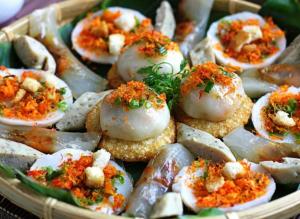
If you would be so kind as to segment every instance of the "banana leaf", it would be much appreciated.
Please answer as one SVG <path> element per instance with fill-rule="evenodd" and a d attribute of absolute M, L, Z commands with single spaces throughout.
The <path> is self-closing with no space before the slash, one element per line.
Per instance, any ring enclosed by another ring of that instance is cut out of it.
<path fill-rule="evenodd" d="M 20 180 L 25 186 L 45 196 L 47 196 L 52 197 L 64 202 L 80 207 L 80 203 L 76 197 L 72 195 L 73 194 L 69 191 L 61 189 L 50 187 L 45 186 L 35 181 L 29 177 L 27 176 L 22 172 L 21 171 L 6 165 L 0 163 L 0 173 L 4 175 L 9 178 L 16 178 Z"/>
<path fill-rule="evenodd" d="M 3 163 L 0 162 L 0 173 L 9 178 L 14 178 L 16 177 L 15 170 L 12 168 L 8 166 L 3 164 Z"/>
<path fill-rule="evenodd" d="M 300 34 L 300 1 L 298 0 L 267 0 L 263 5 L 260 11 L 259 10 L 259 14 L 264 15 L 262 16 L 272 17 L 276 24 L 277 24 L 283 29 L 287 32 L 288 40 L 290 41 L 299 34 Z"/>
<path fill-rule="evenodd" d="M 19 170 L 15 170 L 16 172 L 16 178 L 20 180 L 24 185 L 45 196 L 49 196 L 65 202 L 76 206 L 80 206 L 80 204 L 77 198 L 70 193 L 69 191 L 61 189 L 50 187 L 45 186 L 33 180 L 20 171 Z"/>
<path fill-rule="evenodd" d="M 13 48 L 12 43 L 8 42 L 2 42 L 4 43 L 0 43 L 0 65 L 7 66 L 5 67 L 17 68 L 22 66 L 22 65 L 15 52 Z"/>
<path fill-rule="evenodd" d="M 198 219 L 202 218 L 215 216 L 224 215 L 224 212 L 220 210 L 217 208 L 207 208 L 202 210 L 196 215 L 187 215 L 179 216 L 178 219 Z"/>

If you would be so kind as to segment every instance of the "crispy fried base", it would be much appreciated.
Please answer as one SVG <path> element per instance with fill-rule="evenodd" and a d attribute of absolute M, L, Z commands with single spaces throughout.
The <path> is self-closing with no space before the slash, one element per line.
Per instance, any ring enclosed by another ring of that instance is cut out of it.
<path fill-rule="evenodd" d="M 205 131 L 209 133 L 218 138 L 222 138 L 234 129 L 247 123 L 251 114 L 251 109 L 252 111 L 253 104 L 250 98 L 246 96 L 245 96 L 242 101 L 241 107 L 229 118 L 227 120 L 219 122 L 212 122 L 200 119 L 195 119 L 188 116 L 181 110 L 176 111 L 176 120 L 181 122 L 194 128 Z"/>
<path fill-rule="evenodd" d="M 151 138 L 143 141 L 129 141 L 112 138 L 107 136 L 103 136 L 100 142 L 99 146 L 105 149 L 111 153 L 113 157 L 129 162 L 147 161 L 154 157 L 163 145 L 173 143 L 175 142 L 176 134 L 176 130 L 175 123 L 174 119 L 171 118 L 169 125 L 159 136 L 155 138 Z"/>
<path fill-rule="evenodd" d="M 117 88 L 122 84 L 126 83 L 117 73 L 116 65 L 114 64 L 109 71 L 107 75 L 107 79 L 110 87 L 115 88 Z"/>
<path fill-rule="evenodd" d="M 103 101 L 99 101 L 91 110 L 87 115 L 86 122 L 85 127 L 86 125 L 87 132 L 101 132 L 100 121 L 100 106 L 102 102 Z"/>

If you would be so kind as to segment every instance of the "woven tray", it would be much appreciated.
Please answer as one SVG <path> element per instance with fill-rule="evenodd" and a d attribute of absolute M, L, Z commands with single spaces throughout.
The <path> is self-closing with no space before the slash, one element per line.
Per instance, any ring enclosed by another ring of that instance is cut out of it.
<path fill-rule="evenodd" d="M 35 215 L 47 219 L 53 218 L 58 219 L 64 218 L 65 219 L 106 219 L 123 218 L 119 216 L 110 216 L 73 206 L 52 198 L 42 196 L 24 186 L 16 179 L 8 179 L 3 176 L 0 176 L 0 193 L 13 203 L 33 213 Z M 300 212 L 300 191 L 298 191 L 264 205 L 252 208 L 248 210 L 235 213 L 228 213 L 222 216 L 210 217 L 212 219 L 253 219 L 266 218 L 279 219 L 292 217 Z M 57 10 L 59 15 L 57 19 L 60 23 L 64 23 L 72 19 L 76 16 L 96 5 L 101 0 L 83 0 L 73 0 L 55 4 Z M 249 11 L 256 12 L 260 9 L 259 5 L 239 0 L 215 0 L 213 10 L 222 11 L 233 13 L 241 11 Z M 4 28 L 0 33 L 0 42 L 3 42 L 12 40 L 15 34 L 27 34 L 28 30 L 28 17 L 25 17 Z"/>

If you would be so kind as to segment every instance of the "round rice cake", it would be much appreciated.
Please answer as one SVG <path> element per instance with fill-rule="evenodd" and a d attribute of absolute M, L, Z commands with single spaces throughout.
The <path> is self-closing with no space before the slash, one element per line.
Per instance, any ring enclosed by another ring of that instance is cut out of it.
<path fill-rule="evenodd" d="M 124 161 L 131 162 L 143 161 L 147 161 L 153 158 L 161 148 L 163 146 L 167 144 L 174 143 L 176 136 L 176 131 L 175 122 L 173 118 L 171 118 L 168 127 L 158 136 L 154 138 L 150 138 L 142 141 L 128 141 L 119 139 L 111 138 L 107 136 L 103 135 L 99 145 L 100 147 L 105 149 L 111 153 L 113 157 Z"/>
<path fill-rule="evenodd" d="M 186 115 L 181 109 L 176 112 L 176 118 L 178 121 L 197 129 L 208 132 L 209 133 L 218 138 L 222 138 L 236 128 L 245 125 L 248 121 L 250 117 L 252 108 L 253 107 L 253 103 L 249 97 L 245 96 L 243 98 L 241 106 L 238 109 L 231 117 L 226 120 L 219 122 L 213 122 L 201 119 L 198 119 L 192 118 Z"/>
<path fill-rule="evenodd" d="M 122 84 L 126 83 L 117 72 L 117 67 L 114 63 L 110 69 L 107 75 L 107 79 L 110 87 L 113 88 L 117 88 Z"/>

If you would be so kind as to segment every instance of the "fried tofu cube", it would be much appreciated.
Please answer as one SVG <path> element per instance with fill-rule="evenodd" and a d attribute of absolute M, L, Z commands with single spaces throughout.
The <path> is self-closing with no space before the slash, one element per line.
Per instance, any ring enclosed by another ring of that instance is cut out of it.
<path fill-rule="evenodd" d="M 136 25 L 136 20 L 134 16 L 135 15 L 133 15 L 129 13 L 122 13 L 121 16 L 116 19 L 115 19 L 114 23 L 115 23 L 117 27 L 127 32 L 128 32 L 133 29 Z"/>
<path fill-rule="evenodd" d="M 104 169 L 106 167 L 110 160 L 111 154 L 104 149 L 102 149 L 98 150 L 98 151 L 94 153 L 93 157 L 94 159 L 93 166 L 98 167 L 102 169 Z"/>
<path fill-rule="evenodd" d="M 85 183 L 88 187 L 93 188 L 99 188 L 103 186 L 104 184 L 105 177 L 102 169 L 98 167 L 88 167 L 85 169 L 86 179 Z"/>
<path fill-rule="evenodd" d="M 262 32 L 259 26 L 255 25 L 248 25 L 243 27 L 243 31 L 247 32 L 250 36 L 250 40 L 251 40 L 250 42 L 254 41 L 258 39 L 261 39 L 263 36 Z"/>
<path fill-rule="evenodd" d="M 26 93 L 26 90 L 25 90 L 21 88 L 22 89 L 19 89 L 17 93 L 16 94 L 16 95 L 13 100 L 14 103 L 16 103 L 22 100 Z"/>
<path fill-rule="evenodd" d="M 211 179 L 206 180 L 205 186 L 208 192 L 211 193 L 217 191 L 223 186 L 225 182 L 224 177 L 220 176 L 222 177 L 215 177 Z"/>
<path fill-rule="evenodd" d="M 51 74 L 47 73 L 46 73 L 44 74 L 43 75 L 42 81 L 43 79 L 43 81 L 46 85 L 48 87 L 52 88 L 57 87 L 57 80 L 55 76 Z"/>
<path fill-rule="evenodd" d="M 233 40 L 231 40 L 229 47 L 230 47 L 236 51 L 239 52 L 242 50 L 243 46 L 252 42 L 263 37 L 262 31 L 261 30 L 259 26 L 253 25 L 246 25 L 248 26 L 244 26 L 242 30 L 237 33 Z"/>
<path fill-rule="evenodd" d="M 151 219 L 158 218 L 162 218 L 169 217 L 178 216 L 183 214 L 183 206 L 181 196 L 179 193 L 172 192 L 168 192 L 159 199 L 158 199 L 153 207 L 152 212 L 150 217 Z"/>
<path fill-rule="evenodd" d="M 244 167 L 238 162 L 227 162 L 224 166 L 222 172 L 224 176 L 228 178 L 233 180 L 237 178 L 238 177 L 243 175 L 245 171 Z"/>
<path fill-rule="evenodd" d="M 109 53 L 115 55 L 119 55 L 125 43 L 125 36 L 121 34 L 111 34 L 109 37 Z"/>
<path fill-rule="evenodd" d="M 273 118 L 273 120 L 275 124 L 287 127 L 292 127 L 296 125 L 296 124 L 293 118 L 289 117 L 289 114 L 283 111 L 277 111 L 277 112 Z"/>
<path fill-rule="evenodd" d="M 39 90 L 39 89 L 42 85 L 35 79 L 28 77 L 23 81 L 23 82 L 21 86 L 23 86 L 21 87 L 27 91 L 32 92 L 33 92 L 33 93 Z"/>

